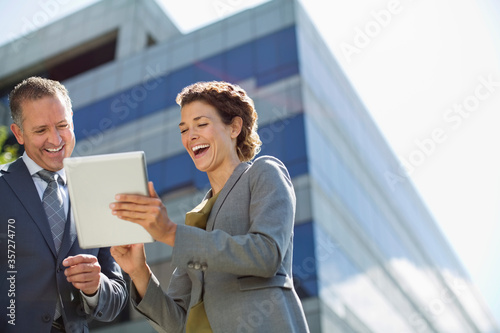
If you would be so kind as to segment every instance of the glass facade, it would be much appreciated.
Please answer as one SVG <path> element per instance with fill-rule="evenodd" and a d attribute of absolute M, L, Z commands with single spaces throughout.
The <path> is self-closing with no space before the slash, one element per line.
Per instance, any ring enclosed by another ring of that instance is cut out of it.
<path fill-rule="evenodd" d="M 313 218 L 316 223 L 316 243 L 321 244 L 336 244 L 329 247 L 319 247 L 317 252 L 319 289 L 320 299 L 330 304 L 331 309 L 355 331 L 400 332 L 497 332 L 495 324 L 486 316 L 480 315 L 485 309 L 479 298 L 473 302 L 469 296 L 475 292 L 467 276 L 408 180 L 394 186 L 387 174 L 397 174 L 400 167 L 348 82 L 331 56 L 327 52 L 311 23 L 299 8 L 298 38 L 304 101 L 307 147 L 312 183 Z"/>
<path fill-rule="evenodd" d="M 75 156 L 138 150 L 146 151 L 149 178 L 164 201 L 173 220 L 182 223 L 185 212 L 198 204 L 209 185 L 208 178 L 196 169 L 181 144 L 177 125 L 181 116 L 174 98 L 183 87 L 197 81 L 224 80 L 240 84 L 254 100 L 259 114 L 259 133 L 263 142 L 261 155 L 274 155 L 286 164 L 298 195 L 294 243 L 294 282 L 305 309 L 312 332 L 499 332 L 497 327 L 457 259 L 409 181 L 401 176 L 401 168 L 361 102 L 297 1 L 291 0 L 276 0 L 227 18 L 184 36 L 167 24 L 163 26 L 165 33 L 153 33 L 154 27 L 144 26 L 132 33 L 128 25 L 150 20 L 169 20 L 166 16 L 159 15 L 154 1 L 128 1 L 105 0 L 52 25 L 46 29 L 64 31 L 61 26 L 73 21 L 81 23 L 70 34 L 84 30 L 95 37 L 119 28 L 115 59 L 64 81 L 73 100 L 76 139 Z M 154 332 L 143 318 L 129 308 L 112 324 L 93 323 L 93 331 L 103 333 Z M 161 244 L 147 244 L 148 260 L 165 288 L 169 282 L 171 249 Z M 102 22 L 112 7 L 117 12 L 107 25 Z M 138 16 L 130 23 L 129 13 L 134 7 Z M 14 66 L 20 72 L 23 68 L 22 63 Z M 53 52 L 63 52 L 64 44 Z M 94 21 L 80 19 L 90 15 Z"/>

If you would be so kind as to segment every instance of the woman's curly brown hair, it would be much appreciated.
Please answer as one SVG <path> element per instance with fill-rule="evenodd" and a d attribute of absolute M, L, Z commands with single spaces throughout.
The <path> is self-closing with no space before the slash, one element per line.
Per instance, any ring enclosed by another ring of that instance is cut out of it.
<path fill-rule="evenodd" d="M 241 131 L 237 138 L 236 148 L 239 159 L 243 162 L 252 160 L 259 152 L 262 143 L 257 132 L 257 113 L 255 109 L 253 101 L 241 87 L 227 82 L 219 81 L 212 81 L 208 82 L 198 82 L 186 87 L 177 95 L 176 102 L 182 107 L 194 101 L 202 101 L 212 106 L 216 109 L 224 124 L 230 125 L 234 117 L 241 117 L 243 122 Z"/>

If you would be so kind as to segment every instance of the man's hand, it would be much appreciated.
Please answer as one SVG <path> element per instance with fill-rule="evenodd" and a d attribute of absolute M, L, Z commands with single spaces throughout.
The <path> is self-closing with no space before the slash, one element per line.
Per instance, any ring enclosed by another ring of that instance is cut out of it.
<path fill-rule="evenodd" d="M 88 296 L 93 296 L 98 291 L 101 278 L 101 268 L 97 258 L 91 255 L 82 254 L 75 256 L 69 256 L 63 261 L 63 265 L 67 267 L 65 272 L 68 282 L 72 283 L 74 287 L 80 290 Z"/>

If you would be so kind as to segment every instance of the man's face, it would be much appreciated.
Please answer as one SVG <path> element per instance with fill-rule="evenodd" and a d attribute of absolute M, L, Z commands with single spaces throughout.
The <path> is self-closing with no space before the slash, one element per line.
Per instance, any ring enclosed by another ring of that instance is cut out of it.
<path fill-rule="evenodd" d="M 71 155 L 75 145 L 75 138 L 73 128 L 72 111 L 67 108 L 62 98 L 58 95 L 56 96 L 46 96 L 36 100 L 30 100 L 22 102 L 22 130 L 15 124 L 11 124 L 11 129 L 15 136 L 19 144 L 23 145 L 28 156 L 41 167 L 50 171 L 57 171 L 63 168 L 63 159 Z"/>

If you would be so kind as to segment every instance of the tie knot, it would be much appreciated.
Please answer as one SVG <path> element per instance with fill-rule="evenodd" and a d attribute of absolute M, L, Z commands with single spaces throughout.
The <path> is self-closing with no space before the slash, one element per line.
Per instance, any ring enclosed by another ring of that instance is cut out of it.
<path fill-rule="evenodd" d="M 40 178 L 43 180 L 48 183 L 55 181 L 55 177 L 56 173 L 54 172 L 43 169 L 36 173 L 40 176 Z M 58 182 L 61 184 L 65 183 L 64 182 L 61 177 L 58 177 Z"/>

